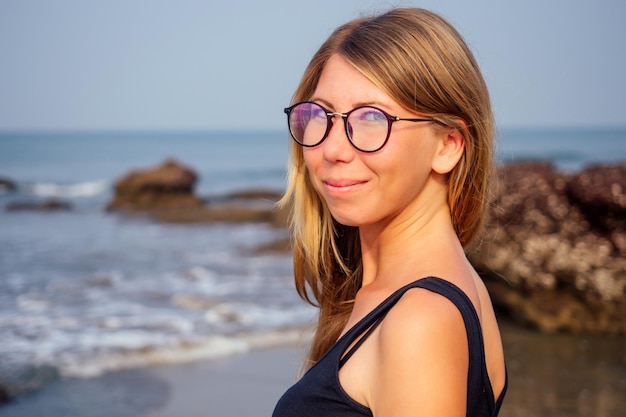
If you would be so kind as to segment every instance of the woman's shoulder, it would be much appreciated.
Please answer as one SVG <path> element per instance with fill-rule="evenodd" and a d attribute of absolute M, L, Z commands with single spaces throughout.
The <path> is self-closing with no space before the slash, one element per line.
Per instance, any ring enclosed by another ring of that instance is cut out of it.
<path fill-rule="evenodd" d="M 461 336 L 465 337 L 465 327 L 462 315 L 458 307 L 448 298 L 428 289 L 419 287 L 414 287 L 406 290 L 399 299 L 396 304 L 388 313 L 381 325 L 381 336 L 389 338 L 391 342 L 398 342 L 405 341 L 410 343 L 412 338 L 419 338 L 420 345 L 425 343 L 424 336 L 428 336 L 431 341 L 434 337 L 440 342 L 444 342 L 441 338 L 446 339 L 450 338 L 457 339 Z"/>
<path fill-rule="evenodd" d="M 465 404 L 468 359 L 467 338 L 462 315 L 453 303 L 445 297 L 423 288 L 411 288 L 405 292 L 381 323 L 378 334 L 376 375 L 379 380 L 373 388 L 372 403 L 390 412 L 380 415 L 405 415 L 406 410 L 419 410 L 428 412 L 420 415 L 455 415 L 463 412 Z M 408 403 L 401 405 L 388 403 L 394 398 L 401 398 Z"/>

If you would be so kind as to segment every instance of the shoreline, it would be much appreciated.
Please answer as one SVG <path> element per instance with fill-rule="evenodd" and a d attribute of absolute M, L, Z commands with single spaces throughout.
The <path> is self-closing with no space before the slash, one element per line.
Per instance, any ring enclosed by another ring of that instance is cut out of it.
<path fill-rule="evenodd" d="M 61 378 L 43 386 L 37 390 L 19 395 L 0 407 L 0 417 L 65 417 L 70 416 L 93 417 L 108 416 L 127 417 L 225 417 L 270 416 L 278 399 L 296 380 L 305 351 L 296 343 L 277 347 L 260 348 L 216 359 L 114 371 L 94 378 Z"/>
<path fill-rule="evenodd" d="M 92 417 L 236 417 L 270 416 L 281 395 L 297 380 L 306 351 L 304 341 L 276 346 L 259 347 L 247 351 L 215 359 L 114 371 L 95 378 L 62 378 L 45 385 L 34 391 L 22 394 L 0 407 L 0 417 L 65 417 L 69 416 Z M 598 415 L 605 417 L 623 416 L 626 409 L 623 393 L 626 386 L 626 337 L 613 335 L 577 335 L 562 333 L 546 334 L 520 326 L 501 317 L 500 324 L 509 376 L 509 388 L 500 414 L 509 417 L 519 417 L 531 415 L 555 415 L 572 417 Z"/>

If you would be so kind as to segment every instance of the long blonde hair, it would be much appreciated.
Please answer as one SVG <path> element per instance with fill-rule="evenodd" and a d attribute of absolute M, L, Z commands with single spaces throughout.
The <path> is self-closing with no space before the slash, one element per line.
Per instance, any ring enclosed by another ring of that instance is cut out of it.
<path fill-rule="evenodd" d="M 406 8 L 393 10 L 378 16 L 353 20 L 334 31 L 311 59 L 291 102 L 305 101 L 312 97 L 325 64 L 332 55 L 339 54 L 383 91 L 409 111 L 433 117 L 440 125 L 455 127 L 463 134 L 465 141 L 464 155 L 448 177 L 448 202 L 454 227 L 461 243 L 465 246 L 477 235 L 486 209 L 488 194 L 488 184 L 492 163 L 494 123 L 488 91 L 475 59 L 459 33 L 441 17 L 424 9 Z M 312 186 L 303 157 L 302 148 L 292 142 L 288 174 L 289 184 L 281 203 L 290 207 L 296 289 L 302 298 L 320 308 L 317 329 L 308 358 L 311 363 L 318 360 L 336 340 L 346 323 L 362 279 L 361 256 L 358 229 L 340 224 L 333 219 L 324 201 Z"/>

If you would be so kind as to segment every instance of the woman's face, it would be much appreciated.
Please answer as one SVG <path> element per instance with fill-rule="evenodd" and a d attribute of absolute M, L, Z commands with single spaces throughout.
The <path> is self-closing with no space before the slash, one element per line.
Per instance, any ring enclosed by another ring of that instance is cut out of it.
<path fill-rule="evenodd" d="M 317 147 L 303 149 L 304 160 L 314 187 L 326 202 L 334 218 L 342 224 L 359 227 L 378 224 L 409 216 L 419 215 L 421 210 L 434 202 L 428 195 L 430 191 L 424 192 L 432 175 L 432 163 L 437 147 L 438 135 L 432 123 L 415 123 L 407 121 L 398 121 L 393 123 L 389 139 L 384 148 L 372 153 L 359 152 L 347 139 L 342 118 L 335 116 L 333 125 L 327 138 Z M 333 55 L 326 64 L 311 101 L 317 102 L 331 111 L 345 113 L 360 105 L 369 105 L 377 107 L 394 116 L 416 118 L 425 116 L 407 111 L 357 70 L 340 55 Z"/>

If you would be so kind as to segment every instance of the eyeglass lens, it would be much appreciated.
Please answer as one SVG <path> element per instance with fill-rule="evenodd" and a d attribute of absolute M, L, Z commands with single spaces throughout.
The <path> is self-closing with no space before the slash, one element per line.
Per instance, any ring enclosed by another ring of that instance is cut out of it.
<path fill-rule="evenodd" d="M 364 151 L 373 151 L 378 149 L 385 143 L 389 130 L 389 121 L 387 116 L 377 108 L 365 106 L 349 111 L 345 126 L 347 135 L 355 147 Z M 289 114 L 289 127 L 292 135 L 297 142 L 304 146 L 316 146 L 324 140 L 332 122 L 325 109 L 316 103 L 305 102 L 295 105 Z"/>

